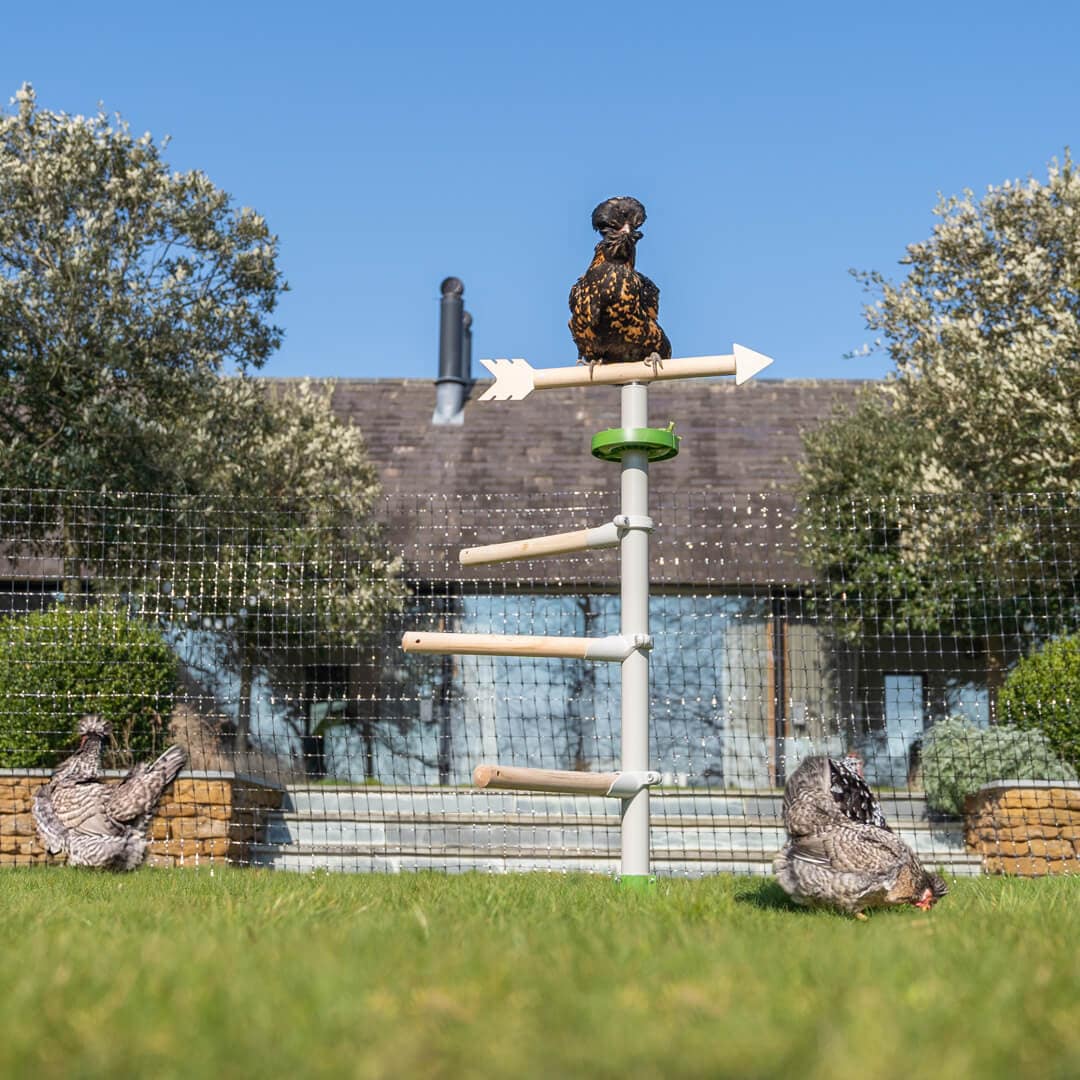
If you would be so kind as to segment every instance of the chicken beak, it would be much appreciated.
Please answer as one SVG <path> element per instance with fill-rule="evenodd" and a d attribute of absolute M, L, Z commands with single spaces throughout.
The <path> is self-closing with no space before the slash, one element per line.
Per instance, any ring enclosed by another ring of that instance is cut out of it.
<path fill-rule="evenodd" d="M 930 889 L 926 889 L 920 897 L 914 901 L 914 906 L 924 911 L 928 911 L 933 906 L 934 900 L 933 894 Z"/>

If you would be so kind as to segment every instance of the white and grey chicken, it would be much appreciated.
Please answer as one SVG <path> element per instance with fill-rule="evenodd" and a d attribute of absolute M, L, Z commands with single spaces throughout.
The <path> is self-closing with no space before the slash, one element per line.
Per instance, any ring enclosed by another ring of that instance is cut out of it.
<path fill-rule="evenodd" d="M 876 799 L 853 765 L 843 760 L 817 756 L 805 759 L 786 782 L 782 814 L 789 839 L 774 861 L 774 871 L 782 888 L 799 905 L 832 907 L 865 919 L 864 909 L 907 903 L 928 911 L 948 890 L 940 875 L 926 871 L 913 851 L 890 829 Z"/>
<path fill-rule="evenodd" d="M 109 784 L 102 781 L 101 753 L 110 732 L 109 724 L 99 716 L 83 716 L 79 723 L 80 744 L 78 750 L 57 768 L 48 782 L 36 791 L 31 808 L 39 836 L 50 854 L 67 853 L 69 865 L 132 871 L 144 862 L 148 847 L 147 828 L 162 794 L 187 762 L 184 748 L 173 745 L 152 763 L 138 763 L 120 783 Z"/>

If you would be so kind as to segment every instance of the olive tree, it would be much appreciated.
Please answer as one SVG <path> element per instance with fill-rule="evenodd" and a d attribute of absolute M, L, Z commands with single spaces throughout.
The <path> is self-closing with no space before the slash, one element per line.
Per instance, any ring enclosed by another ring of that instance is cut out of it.
<path fill-rule="evenodd" d="M 161 518 L 160 555 L 146 563 L 155 573 L 143 586 L 164 602 L 161 613 L 214 626 L 241 674 L 238 737 L 242 744 L 247 738 L 252 673 L 258 663 L 272 670 L 298 706 L 288 716 L 304 746 L 304 758 L 311 772 L 322 772 L 322 736 L 304 709 L 300 663 L 316 659 L 345 666 L 361 663 L 365 654 L 373 668 L 375 644 L 387 614 L 400 610 L 405 597 L 401 559 L 385 545 L 380 508 L 381 486 L 358 427 L 339 420 L 332 410 L 333 382 L 261 387 L 237 380 L 223 389 L 237 412 L 255 411 L 258 420 L 238 425 L 233 453 L 217 460 L 207 456 L 208 487 L 230 493 L 228 498 L 178 500 L 174 513 Z M 182 433 L 195 453 L 217 441 L 205 424 L 194 424 Z M 341 719 L 364 727 L 370 717 L 346 713 Z M 176 544 L 178 519 L 183 545 Z"/>
<path fill-rule="evenodd" d="M 24 84 L 0 120 L 0 456 L 6 486 L 165 491 L 198 487 L 201 467 L 178 450 L 171 434 L 177 417 L 210 409 L 222 373 L 258 369 L 280 342 L 282 331 L 269 321 L 285 283 L 276 265 L 278 241 L 256 211 L 238 207 L 200 171 L 172 172 L 150 135 L 133 136 L 126 123 L 103 112 L 87 118 L 39 108 L 33 88 Z"/>
<path fill-rule="evenodd" d="M 67 601 L 74 603 L 86 583 L 172 625 L 208 627 L 241 671 L 239 736 L 246 743 L 252 672 L 256 664 L 277 668 L 288 700 L 298 700 L 301 677 L 289 657 L 318 658 L 374 639 L 383 616 L 401 603 L 397 561 L 383 545 L 378 516 L 379 484 L 358 429 L 334 416 L 330 385 L 288 384 L 276 389 L 251 378 L 281 341 L 282 331 L 270 321 L 285 283 L 277 267 L 277 239 L 256 211 L 239 207 L 200 171 L 173 172 L 150 135 L 133 136 L 125 122 L 102 112 L 87 118 L 42 109 L 26 84 L 0 116 L 0 469 L 6 518 L 20 527 L 8 557 L 35 555 L 61 559 Z M 314 737 L 298 717 L 298 734 Z"/>
<path fill-rule="evenodd" d="M 1067 152 L 1061 162 L 1051 162 L 1046 178 L 992 185 L 981 197 L 970 191 L 939 201 L 932 235 L 906 249 L 906 276 L 895 283 L 878 273 L 859 275 L 874 298 L 865 309 L 867 324 L 895 366 L 886 380 L 865 387 L 853 407 L 805 435 L 800 525 L 806 558 L 826 577 L 833 612 L 847 637 L 871 632 L 940 631 L 997 638 L 1025 625 L 1048 635 L 1075 619 L 1079 586 L 1069 547 L 1080 517 L 1080 311 L 1080 178 Z"/>

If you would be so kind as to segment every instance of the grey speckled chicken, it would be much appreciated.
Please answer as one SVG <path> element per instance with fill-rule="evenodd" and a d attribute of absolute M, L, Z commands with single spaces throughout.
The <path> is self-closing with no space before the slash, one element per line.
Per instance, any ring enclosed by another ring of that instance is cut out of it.
<path fill-rule="evenodd" d="M 80 746 L 35 793 L 32 810 L 38 833 L 50 853 L 66 852 L 71 865 L 132 871 L 144 862 L 148 846 L 147 828 L 162 794 L 186 763 L 185 750 L 173 745 L 152 763 L 138 763 L 117 785 L 102 782 L 101 752 L 110 733 L 109 724 L 97 716 L 84 716 L 79 722 Z"/>
<path fill-rule="evenodd" d="M 889 828 L 880 807 L 867 786 L 850 763 L 826 757 L 812 757 L 803 761 L 786 784 L 782 816 L 790 839 L 774 860 L 774 871 L 782 888 L 797 904 L 832 907 L 860 917 L 866 908 L 908 904 L 927 910 L 948 891 L 943 878 L 924 869 L 913 851 Z"/>
<path fill-rule="evenodd" d="M 846 820 L 888 829 L 887 822 L 879 804 L 860 774 L 856 763 L 849 760 L 815 755 L 804 760 L 785 784 L 783 811 L 784 825 L 791 837 L 809 835 L 840 820 Z"/>

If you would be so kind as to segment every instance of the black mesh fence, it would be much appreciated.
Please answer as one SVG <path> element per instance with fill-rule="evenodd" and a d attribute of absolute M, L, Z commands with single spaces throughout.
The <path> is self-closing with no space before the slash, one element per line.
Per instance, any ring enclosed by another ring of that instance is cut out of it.
<path fill-rule="evenodd" d="M 79 717 L 96 714 L 110 725 L 102 762 L 105 781 L 179 743 L 189 766 L 167 790 L 148 827 L 152 862 L 228 861 L 301 870 L 618 869 L 620 801 L 609 797 L 475 789 L 472 772 L 481 763 L 599 773 L 620 769 L 620 665 L 579 660 L 407 654 L 399 646 L 405 630 L 588 637 L 619 633 L 618 548 L 474 567 L 459 564 L 460 548 L 601 525 L 619 513 L 614 496 L 579 494 L 392 497 L 373 518 L 355 520 L 284 502 L 228 505 L 178 496 L 0 492 L 0 815 L 0 860 L 30 862 L 46 858 L 29 810 L 34 791 L 77 749 Z M 650 708 L 652 865 L 657 873 L 767 872 L 784 838 L 779 801 L 785 778 L 809 754 L 855 759 L 892 824 L 927 862 L 955 873 L 1071 871 L 1080 841 L 1080 662 L 1070 634 L 1080 621 L 1080 497 L 1068 495 L 953 495 L 798 508 L 784 495 L 660 491 L 652 499 Z"/>

